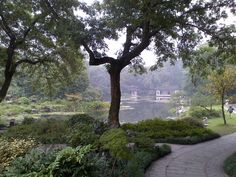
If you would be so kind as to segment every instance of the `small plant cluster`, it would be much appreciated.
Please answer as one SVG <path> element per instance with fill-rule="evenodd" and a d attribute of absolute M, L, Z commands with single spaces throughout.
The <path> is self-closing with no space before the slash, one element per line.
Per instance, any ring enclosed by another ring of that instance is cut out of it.
<path fill-rule="evenodd" d="M 174 120 L 167 120 L 169 121 L 158 119 L 151 119 L 153 120 L 148 120 L 142 121 L 136 124 L 126 124 L 122 125 L 122 127 L 125 131 L 129 132 L 131 141 L 136 142 L 136 143 L 142 145 L 140 146 L 145 146 L 145 144 L 150 144 L 156 142 L 174 143 L 183 144 L 193 144 L 212 139 L 219 137 L 219 135 L 208 129 L 202 127 L 204 126 L 196 120 L 192 119 Z"/>
<path fill-rule="evenodd" d="M 26 153 L 36 145 L 34 140 L 15 139 L 8 140 L 2 139 L 1 139 L 0 140 L 0 172 L 8 166 L 9 166 L 12 161 L 17 157 L 25 154 Z"/>
<path fill-rule="evenodd" d="M 203 117 L 212 118 L 216 118 L 220 117 L 220 112 L 214 109 L 208 110 L 207 110 L 203 108 L 199 107 L 195 106 L 197 107 L 191 107 L 188 112 L 189 116 L 197 119 L 203 119 Z"/>

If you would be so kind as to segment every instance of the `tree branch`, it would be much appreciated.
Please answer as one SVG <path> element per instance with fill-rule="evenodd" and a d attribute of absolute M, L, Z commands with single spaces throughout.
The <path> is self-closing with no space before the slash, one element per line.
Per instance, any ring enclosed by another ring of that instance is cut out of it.
<path fill-rule="evenodd" d="M 89 56 L 89 65 L 97 66 L 98 65 L 109 63 L 111 64 L 115 62 L 116 60 L 114 58 L 110 57 L 106 57 L 96 58 L 93 52 L 83 40 L 82 44 L 86 51 L 88 52 Z"/>
<path fill-rule="evenodd" d="M 7 22 L 2 13 L 0 13 L 1 21 L 0 25 L 6 33 L 10 38 L 11 40 L 15 40 L 16 38 L 15 34 L 14 33 L 11 29 L 7 23 Z"/>
<path fill-rule="evenodd" d="M 132 45 L 132 34 L 135 32 L 136 28 L 132 28 L 130 25 L 128 28 L 127 26 L 126 33 L 126 40 L 124 44 L 124 46 L 123 55 L 121 56 L 123 56 L 127 54 L 129 52 Z"/>
<path fill-rule="evenodd" d="M 38 60 L 34 61 L 27 59 L 23 59 L 21 60 L 20 60 L 15 63 L 16 65 L 17 66 L 23 63 L 27 63 L 32 65 L 36 65 L 36 64 L 44 62 L 42 60 Z"/>
<path fill-rule="evenodd" d="M 29 33 L 38 21 L 39 19 L 44 17 L 48 15 L 46 14 L 42 15 L 40 15 L 34 19 L 30 26 L 23 32 L 23 37 L 16 42 L 16 45 L 18 45 L 22 44 L 25 40 Z"/>
<path fill-rule="evenodd" d="M 142 38 L 140 44 L 136 46 L 133 50 L 122 56 L 120 60 L 123 60 L 123 67 L 128 66 L 126 65 L 130 64 L 131 60 L 136 57 L 139 56 L 142 51 L 146 49 L 146 47 L 148 47 L 150 43 L 150 38 L 155 34 L 156 34 L 156 32 L 154 33 L 150 33 L 150 28 L 149 30 L 150 24 L 150 22 L 145 22 L 143 25 L 143 31 Z"/>

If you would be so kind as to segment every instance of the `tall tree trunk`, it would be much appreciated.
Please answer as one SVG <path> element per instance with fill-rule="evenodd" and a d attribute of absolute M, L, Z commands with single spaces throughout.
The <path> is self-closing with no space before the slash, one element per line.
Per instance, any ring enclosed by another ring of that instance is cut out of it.
<path fill-rule="evenodd" d="M 4 81 L 0 89 L 0 104 L 3 101 L 7 94 L 7 92 L 9 88 L 14 74 L 17 66 L 13 63 L 13 59 L 16 47 L 15 42 L 15 38 L 12 38 L 10 41 L 9 48 L 8 46 L 7 53 L 7 59 L 5 68 L 4 75 L 5 76 Z"/>
<path fill-rule="evenodd" d="M 5 79 L 2 86 L 0 90 L 0 103 L 3 101 L 7 94 L 7 92 L 10 86 L 14 72 L 10 72 L 5 75 Z"/>
<path fill-rule="evenodd" d="M 113 68 L 111 68 L 109 72 L 110 76 L 111 90 L 111 102 L 108 119 L 108 125 L 112 128 L 116 128 L 120 126 L 119 120 L 120 102 L 121 98 L 120 81 L 120 75 L 121 69 Z"/>
<path fill-rule="evenodd" d="M 224 125 L 226 125 L 227 124 L 225 116 L 224 103 L 224 92 L 221 96 L 221 102 L 222 116 L 224 121 Z"/>

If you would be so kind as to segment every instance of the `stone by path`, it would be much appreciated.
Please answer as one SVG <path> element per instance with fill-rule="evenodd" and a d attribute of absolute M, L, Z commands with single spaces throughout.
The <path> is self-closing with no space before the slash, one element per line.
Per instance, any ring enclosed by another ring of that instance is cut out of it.
<path fill-rule="evenodd" d="M 227 135 L 214 140 L 202 143 L 195 145 L 171 145 L 172 149 L 172 153 L 169 155 L 159 160 L 154 162 L 148 169 L 146 173 L 146 177 L 227 177 L 223 170 L 223 163 L 226 158 L 236 151 L 236 133 Z"/>

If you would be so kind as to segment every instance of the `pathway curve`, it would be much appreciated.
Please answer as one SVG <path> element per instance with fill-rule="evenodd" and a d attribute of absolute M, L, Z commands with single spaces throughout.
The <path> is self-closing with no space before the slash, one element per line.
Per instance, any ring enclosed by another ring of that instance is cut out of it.
<path fill-rule="evenodd" d="M 159 160 L 154 162 L 148 169 L 146 173 L 146 177 L 227 177 L 223 170 L 223 163 L 226 158 L 236 151 L 236 133 L 227 135 L 214 140 L 199 144 L 195 145 L 171 145 L 172 149 L 172 153 L 169 155 Z"/>

